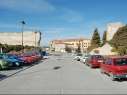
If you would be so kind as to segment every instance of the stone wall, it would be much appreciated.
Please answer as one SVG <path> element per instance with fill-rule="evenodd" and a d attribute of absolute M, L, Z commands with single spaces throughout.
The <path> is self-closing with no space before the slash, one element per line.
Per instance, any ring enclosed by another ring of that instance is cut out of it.
<path fill-rule="evenodd" d="M 13 45 L 22 45 L 22 32 L 0 32 L 0 43 L 4 44 Z M 23 43 L 24 45 L 33 46 L 40 46 L 41 36 L 41 32 L 28 31 L 24 31 L 23 34 Z"/>

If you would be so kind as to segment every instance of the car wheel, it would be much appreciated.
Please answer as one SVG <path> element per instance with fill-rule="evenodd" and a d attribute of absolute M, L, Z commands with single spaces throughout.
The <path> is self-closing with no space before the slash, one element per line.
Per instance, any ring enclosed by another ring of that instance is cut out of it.
<path fill-rule="evenodd" d="M 77 61 L 80 61 L 80 59 L 77 59 Z"/>
<path fill-rule="evenodd" d="M 113 74 L 110 74 L 110 79 L 113 81 L 117 80 L 115 79 Z"/>
<path fill-rule="evenodd" d="M 85 65 L 86 63 L 86 66 L 90 66 L 89 65 L 86 61 Z"/>

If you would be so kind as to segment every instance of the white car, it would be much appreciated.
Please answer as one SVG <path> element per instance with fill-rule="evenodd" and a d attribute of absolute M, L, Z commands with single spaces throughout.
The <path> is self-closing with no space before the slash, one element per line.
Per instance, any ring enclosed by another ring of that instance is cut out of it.
<path fill-rule="evenodd" d="M 48 56 L 43 56 L 44 59 L 48 59 L 50 57 Z"/>
<path fill-rule="evenodd" d="M 77 54 L 74 59 L 78 61 L 80 61 L 82 54 Z"/>
<path fill-rule="evenodd" d="M 84 54 L 86 55 L 81 56 L 80 60 L 81 62 L 86 63 L 87 57 L 88 59 L 89 55 Z"/>

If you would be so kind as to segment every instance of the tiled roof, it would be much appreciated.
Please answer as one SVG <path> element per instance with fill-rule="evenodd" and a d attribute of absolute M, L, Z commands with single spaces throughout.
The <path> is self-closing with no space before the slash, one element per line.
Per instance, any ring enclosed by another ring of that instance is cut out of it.
<path fill-rule="evenodd" d="M 53 40 L 53 42 L 61 42 L 74 41 L 80 41 L 85 40 L 89 40 L 91 39 L 81 38 L 71 38 L 73 39 L 69 39 L 57 40 Z"/>

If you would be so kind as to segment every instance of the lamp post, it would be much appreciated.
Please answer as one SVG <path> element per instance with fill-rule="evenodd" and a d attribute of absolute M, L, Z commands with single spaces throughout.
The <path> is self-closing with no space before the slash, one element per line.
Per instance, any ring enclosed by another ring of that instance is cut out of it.
<path fill-rule="evenodd" d="M 24 47 L 23 38 L 24 26 L 26 24 L 25 21 L 21 21 L 22 26 L 21 30 L 22 36 L 22 54 L 24 51 Z"/>
<path fill-rule="evenodd" d="M 35 32 L 35 51 L 36 49 L 36 44 L 37 46 L 36 40 L 36 36 L 37 32 L 35 30 L 34 34 Z"/>

